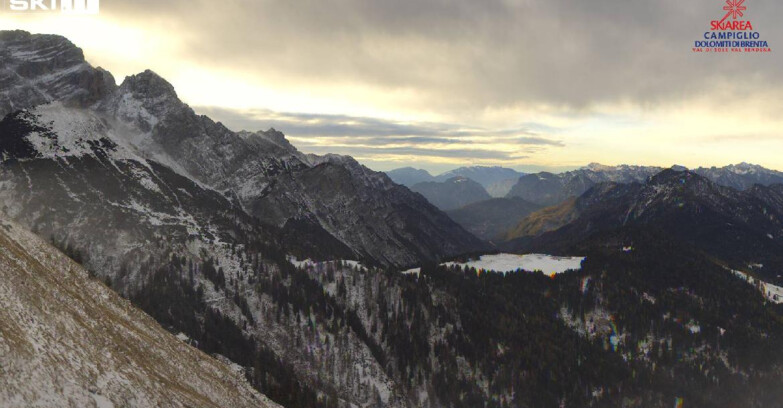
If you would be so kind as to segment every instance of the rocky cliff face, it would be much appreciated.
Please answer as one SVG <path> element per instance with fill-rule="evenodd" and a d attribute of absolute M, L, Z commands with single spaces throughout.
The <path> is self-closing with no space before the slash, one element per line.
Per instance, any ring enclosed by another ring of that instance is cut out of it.
<path fill-rule="evenodd" d="M 281 222 L 278 220 L 307 219 L 314 220 L 333 236 L 364 259 L 369 259 L 380 265 L 412 265 L 423 259 L 435 259 L 449 253 L 459 253 L 488 247 L 475 238 L 420 196 L 392 182 L 385 174 L 369 170 L 349 157 L 330 155 L 322 158 L 311 159 L 312 167 L 302 171 L 276 178 L 273 186 L 249 203 L 250 212 L 269 222 Z"/>
<path fill-rule="evenodd" d="M 350 158 L 335 156 L 306 156 L 294 148 L 279 131 L 273 129 L 263 132 L 233 132 L 206 117 L 197 115 L 177 98 L 172 86 L 154 73 L 148 71 L 126 79 L 115 94 L 100 104 L 99 110 L 119 120 L 137 132 L 129 139 L 144 155 L 165 164 L 203 184 L 236 198 L 250 214 L 268 223 L 282 228 L 290 235 L 312 235 L 314 230 L 337 251 L 336 255 L 361 258 L 372 263 L 401 266 L 469 251 L 483 244 L 419 197 L 393 184 L 384 174 L 371 171 Z M 316 242 L 312 242 L 312 253 L 323 252 Z"/>
<path fill-rule="evenodd" d="M 114 91 L 116 87 L 114 80 L 110 73 L 99 68 L 94 68 L 85 62 L 82 51 L 63 37 L 51 35 L 34 35 L 21 31 L 1 31 L 0 36 L 0 110 L 0 117 L 14 111 L 53 101 L 60 101 L 67 105 L 84 107 L 92 105 Z"/>

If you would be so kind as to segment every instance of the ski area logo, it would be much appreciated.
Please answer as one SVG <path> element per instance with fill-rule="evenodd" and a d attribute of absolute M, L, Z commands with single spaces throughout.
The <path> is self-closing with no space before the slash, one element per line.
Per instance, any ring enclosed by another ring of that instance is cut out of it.
<path fill-rule="evenodd" d="M 721 21 L 717 24 L 723 23 L 727 18 L 731 16 L 733 20 L 737 20 L 739 16 L 740 17 L 745 17 L 743 12 L 747 10 L 747 7 L 742 5 L 746 0 L 726 0 L 727 5 L 722 9 L 728 11 Z M 713 23 L 713 28 L 715 25 Z"/>
<path fill-rule="evenodd" d="M 760 33 L 754 29 L 752 22 L 744 19 L 747 11 L 746 0 L 726 0 L 723 9 L 724 13 L 721 20 L 711 20 L 709 31 L 704 32 L 703 38 L 694 42 L 693 52 L 704 53 L 770 53 L 771 49 L 767 41 L 763 40 Z"/>
<path fill-rule="evenodd" d="M 3 0 L 5 10 L 12 12 L 21 12 L 25 13 L 32 12 L 57 12 L 65 14 L 97 14 L 99 10 L 99 0 Z"/>

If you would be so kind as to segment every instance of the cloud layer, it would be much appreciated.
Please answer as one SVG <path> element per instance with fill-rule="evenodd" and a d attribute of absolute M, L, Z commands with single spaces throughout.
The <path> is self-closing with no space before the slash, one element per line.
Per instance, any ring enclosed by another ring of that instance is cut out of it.
<path fill-rule="evenodd" d="M 337 151 L 365 160 L 376 161 L 382 159 L 404 163 L 425 158 L 437 162 L 439 158 L 447 162 L 455 159 L 500 164 L 517 165 L 532 154 L 551 148 L 564 147 L 563 142 L 555 138 L 540 136 L 535 129 L 548 129 L 542 125 L 532 123 L 516 129 L 493 130 L 445 123 L 411 122 L 405 123 L 374 118 L 303 113 L 280 113 L 262 109 L 241 111 L 212 107 L 195 107 L 198 112 L 209 116 L 236 130 L 265 130 L 269 128 L 283 129 L 291 141 L 300 149 L 309 153 L 323 154 Z"/>
<path fill-rule="evenodd" d="M 261 75 L 309 84 L 328 82 L 357 84 L 384 89 L 411 89 L 420 94 L 422 101 L 442 109 L 469 110 L 538 104 L 582 108 L 598 103 L 628 102 L 650 105 L 706 93 L 713 89 L 726 88 L 744 92 L 781 87 L 781 54 L 732 56 L 692 54 L 690 49 L 709 27 L 709 21 L 722 17 L 722 0 L 695 0 L 686 2 L 671 0 L 592 0 L 481 0 L 309 0 L 165 1 L 141 0 L 107 5 L 107 12 L 137 19 L 160 19 L 185 40 L 183 53 L 206 64 L 251 71 Z M 783 29 L 776 16 L 783 15 L 783 3 L 770 0 L 748 0 L 747 16 L 766 40 L 783 43 Z"/>
<path fill-rule="evenodd" d="M 236 129 L 279 128 L 304 152 L 353 154 L 366 163 L 385 168 L 402 165 L 444 169 L 464 164 L 500 164 L 522 168 L 524 164 L 571 167 L 589 162 L 657 164 L 722 165 L 745 160 L 783 169 L 783 143 L 781 111 L 783 104 L 783 26 L 778 21 L 783 12 L 783 3 L 772 0 L 746 0 L 746 17 L 774 50 L 769 54 L 696 54 L 690 50 L 709 28 L 709 21 L 722 18 L 724 0 L 301 0 L 291 1 L 269 0 L 118 0 L 103 2 L 100 15 L 94 19 L 14 19 L 0 14 L 0 25 L 67 35 L 85 49 L 86 58 L 118 74 L 118 78 L 150 67 L 171 81 L 185 101 Z"/>

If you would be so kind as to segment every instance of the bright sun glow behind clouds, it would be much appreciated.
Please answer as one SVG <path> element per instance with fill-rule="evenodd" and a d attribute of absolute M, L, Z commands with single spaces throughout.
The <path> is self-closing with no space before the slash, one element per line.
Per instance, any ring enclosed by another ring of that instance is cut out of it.
<path fill-rule="evenodd" d="M 151 61 L 158 61 L 170 64 L 172 59 L 176 60 L 179 43 L 176 36 L 164 36 L 157 32 L 147 30 L 143 27 L 125 24 L 96 16 L 64 16 L 57 14 L 39 13 L 41 14 L 0 14 L 0 28 L 5 29 L 20 29 L 35 33 L 57 34 L 65 36 L 75 44 L 85 50 L 85 56 L 92 65 L 99 66 L 111 71 L 120 82 L 125 76 L 140 72 L 149 67 Z"/>

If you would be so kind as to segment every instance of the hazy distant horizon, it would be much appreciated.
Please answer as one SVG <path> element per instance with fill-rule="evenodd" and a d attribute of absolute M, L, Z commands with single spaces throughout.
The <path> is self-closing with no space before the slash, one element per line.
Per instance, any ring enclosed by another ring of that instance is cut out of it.
<path fill-rule="evenodd" d="M 452 170 L 458 169 L 464 167 L 501 167 L 511 169 L 523 173 L 529 174 L 543 172 L 548 172 L 556 174 L 587 167 L 591 162 L 579 166 L 563 167 L 554 167 L 536 166 L 532 165 L 528 166 L 518 166 L 512 167 L 497 165 L 498 166 L 488 165 L 470 165 L 447 167 L 418 167 L 415 165 L 400 165 L 396 167 L 392 167 L 388 168 L 380 166 L 366 166 L 376 171 L 387 172 L 393 170 L 404 168 L 413 168 L 419 170 L 425 170 L 433 176 L 437 176 Z M 690 169 L 695 169 L 700 167 L 709 168 L 714 167 L 719 168 L 731 165 L 738 165 L 744 161 L 738 161 L 733 163 L 728 163 L 721 166 L 693 166 L 695 167 L 682 166 Z M 638 164 L 632 163 L 623 163 L 613 164 L 597 163 L 608 166 L 617 166 L 628 165 L 633 166 Z M 676 164 L 668 165 L 649 165 L 651 167 L 669 168 L 682 165 Z M 782 170 L 761 166 L 769 170 L 778 171 Z M 745 161 L 745 163 L 756 164 L 749 162 Z M 648 165 L 639 165 L 642 166 L 648 166 Z"/>

